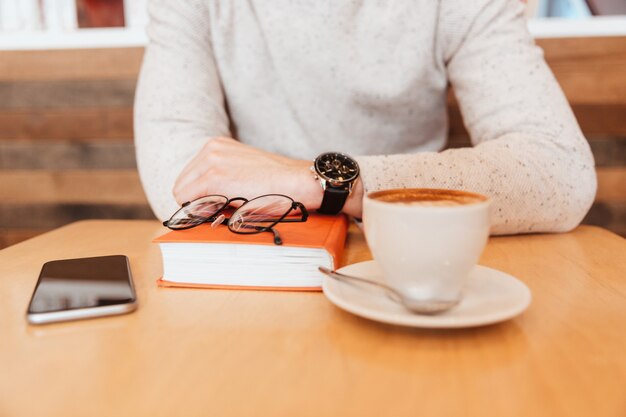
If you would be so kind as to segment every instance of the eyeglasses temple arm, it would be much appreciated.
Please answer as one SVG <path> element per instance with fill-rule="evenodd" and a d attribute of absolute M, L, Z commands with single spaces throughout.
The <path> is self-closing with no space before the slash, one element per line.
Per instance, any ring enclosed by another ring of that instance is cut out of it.
<path fill-rule="evenodd" d="M 306 208 L 303 204 L 299 202 L 295 202 L 293 206 L 293 209 L 299 208 L 302 214 L 302 218 L 303 219 L 299 220 L 305 222 L 308 218 L 309 214 L 307 209 Z"/>
<path fill-rule="evenodd" d="M 274 235 L 274 243 L 277 245 L 282 245 L 283 243 L 282 239 L 279 234 L 278 231 L 273 228 L 270 228 L 268 231 L 272 232 Z"/>

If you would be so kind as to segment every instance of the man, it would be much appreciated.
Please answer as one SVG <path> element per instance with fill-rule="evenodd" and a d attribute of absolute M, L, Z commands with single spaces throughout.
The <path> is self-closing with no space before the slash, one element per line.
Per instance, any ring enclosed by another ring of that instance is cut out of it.
<path fill-rule="evenodd" d="M 558 85 L 526 29 L 522 5 L 518 0 L 312 1 L 264 1 L 154 0 L 150 5 L 149 41 L 137 91 L 135 127 L 139 171 L 151 205 L 159 218 L 165 219 L 182 203 L 207 194 L 250 197 L 268 193 L 285 193 L 310 208 L 329 213 L 340 211 L 359 217 L 364 192 L 385 188 L 420 187 L 464 189 L 489 195 L 493 200 L 493 234 L 567 231 L 579 224 L 594 200 L 596 181 L 592 154 Z M 322 188 L 309 169 L 313 159 L 328 150 L 345 153 L 337 164 L 359 162 L 360 176 L 343 185 Z M 474 147 L 442 151 L 447 134 L 446 101 L 447 85 L 452 84 Z"/>

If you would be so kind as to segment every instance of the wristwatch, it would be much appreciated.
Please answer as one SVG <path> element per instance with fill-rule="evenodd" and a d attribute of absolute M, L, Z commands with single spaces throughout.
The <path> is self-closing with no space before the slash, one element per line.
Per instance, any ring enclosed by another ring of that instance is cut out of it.
<path fill-rule="evenodd" d="M 320 207 L 317 211 L 323 214 L 337 214 L 341 211 L 359 175 L 359 167 L 356 161 L 346 154 L 335 152 L 328 152 L 320 155 L 314 160 L 314 165 L 310 168 L 314 174 L 314 178 L 319 181 L 324 191 L 323 199 Z"/>

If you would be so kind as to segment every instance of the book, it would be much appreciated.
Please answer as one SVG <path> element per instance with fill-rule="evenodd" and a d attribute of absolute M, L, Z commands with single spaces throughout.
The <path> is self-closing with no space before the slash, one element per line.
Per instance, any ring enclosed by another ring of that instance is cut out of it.
<path fill-rule="evenodd" d="M 343 251 L 349 222 L 344 215 L 330 216 L 311 214 L 305 223 L 280 223 L 274 227 L 280 234 L 283 244 L 275 246 L 271 232 L 246 235 L 232 233 L 225 224 L 213 228 L 207 223 L 187 230 L 171 231 L 154 239 L 161 249 L 163 265 L 163 275 L 156 283 L 162 287 L 212 288 L 223 289 L 254 289 L 320 291 L 323 276 L 318 270 L 319 265 L 334 269 L 339 265 Z"/>

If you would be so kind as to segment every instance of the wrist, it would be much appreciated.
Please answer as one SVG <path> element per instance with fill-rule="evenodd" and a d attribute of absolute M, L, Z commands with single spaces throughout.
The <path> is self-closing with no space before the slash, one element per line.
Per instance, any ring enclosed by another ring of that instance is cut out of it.
<path fill-rule="evenodd" d="M 347 199 L 342 211 L 347 214 L 356 218 L 362 218 L 362 203 L 364 195 L 364 188 L 362 183 L 361 178 L 357 178 L 354 184 L 351 192 Z"/>
<path fill-rule="evenodd" d="M 324 192 L 319 180 L 315 178 L 315 174 L 311 172 L 311 161 L 303 160 L 297 162 L 297 169 L 298 173 L 294 176 L 295 180 L 292 188 L 293 198 L 302 203 L 311 213 L 320 208 L 324 196 Z M 342 212 L 354 217 L 361 218 L 362 214 L 362 201 L 364 193 L 364 188 L 361 179 L 358 177 L 353 185 L 352 190 L 345 203 Z"/>
<path fill-rule="evenodd" d="M 321 202 L 323 198 L 323 190 L 318 180 L 316 180 L 310 169 L 311 165 L 311 161 L 306 160 L 297 161 L 297 174 L 294 176 L 295 180 L 292 188 L 293 198 L 300 202 L 311 212 L 313 212 L 320 208 Z"/>

